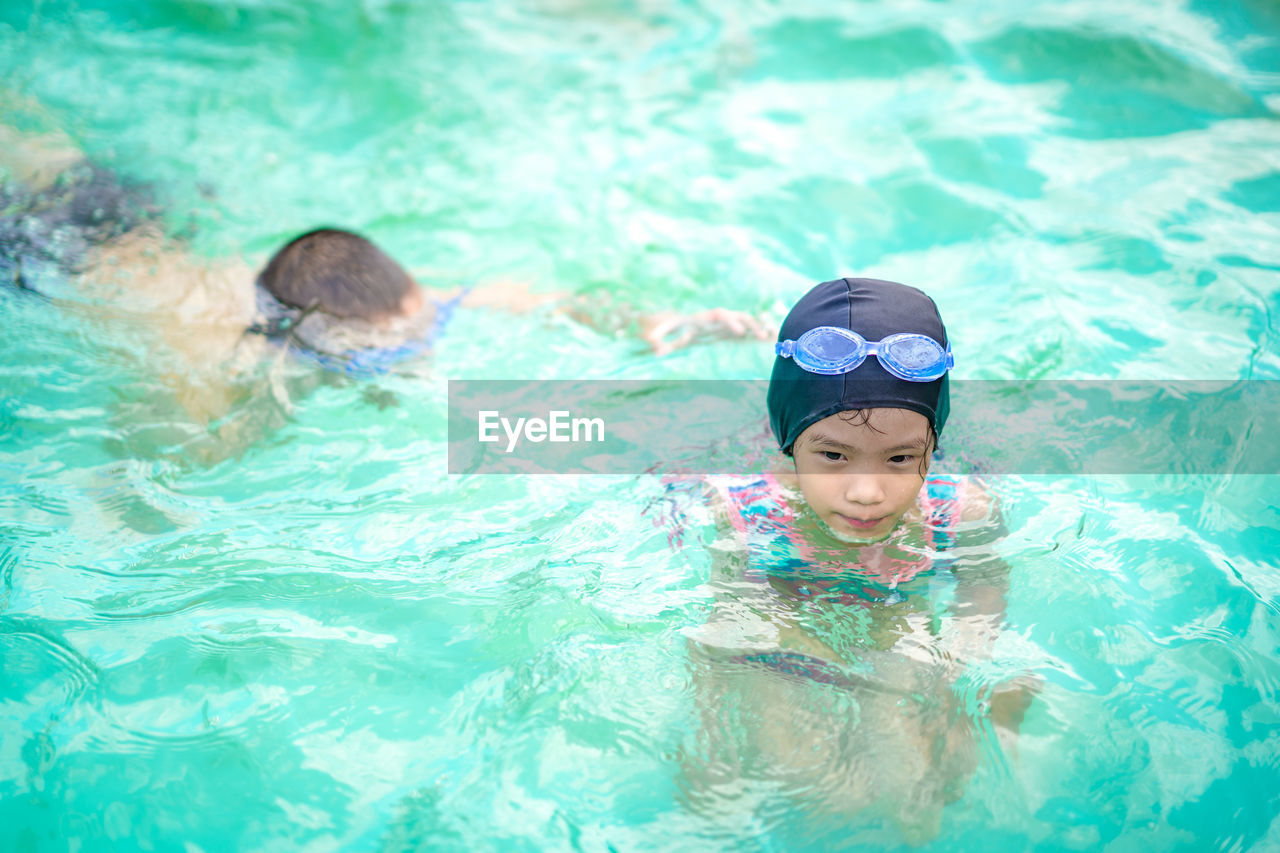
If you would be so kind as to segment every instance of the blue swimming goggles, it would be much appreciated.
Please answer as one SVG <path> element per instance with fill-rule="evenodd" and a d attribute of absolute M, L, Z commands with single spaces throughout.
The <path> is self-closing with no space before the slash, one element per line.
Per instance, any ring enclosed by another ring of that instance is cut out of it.
<path fill-rule="evenodd" d="M 928 336 L 910 333 L 894 334 L 876 342 L 868 342 L 860 335 L 848 329 L 830 326 L 820 326 L 805 332 L 796 340 L 787 340 L 776 344 L 775 351 L 778 356 L 793 359 L 797 365 L 808 372 L 824 375 L 837 375 L 851 372 L 861 365 L 869 355 L 874 355 L 885 370 L 902 379 L 914 382 L 926 382 L 938 379 L 955 365 L 949 343 L 946 348 Z"/>
<path fill-rule="evenodd" d="M 300 334 L 300 328 L 313 313 L 325 316 L 315 305 L 305 309 L 296 309 L 285 306 L 259 286 L 256 295 L 259 313 L 267 317 L 266 321 L 251 325 L 246 331 L 293 347 L 299 355 L 326 370 L 359 378 L 366 378 L 387 373 L 401 363 L 431 351 L 450 320 L 455 309 L 472 288 L 465 287 L 451 299 L 435 302 L 435 312 L 429 327 L 410 339 L 398 344 L 380 347 L 338 348 L 326 343 L 323 328 L 316 337 Z M 328 318 L 340 328 L 343 320 Z"/>

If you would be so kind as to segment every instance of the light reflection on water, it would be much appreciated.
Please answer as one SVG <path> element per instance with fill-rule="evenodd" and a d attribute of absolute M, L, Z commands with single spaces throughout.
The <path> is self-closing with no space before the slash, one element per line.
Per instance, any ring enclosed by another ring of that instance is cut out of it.
<path fill-rule="evenodd" d="M 920 842 L 940 848 L 1274 845 L 1277 779 L 1277 493 L 1274 478 L 1005 478 L 995 484 L 1009 533 L 972 559 L 1010 565 L 1007 619 L 988 661 L 900 696 L 874 684 L 857 692 L 781 675 L 761 688 L 743 668 L 703 661 L 686 639 L 711 613 L 715 529 L 695 510 L 681 540 L 660 512 L 661 485 L 641 478 L 450 478 L 445 474 L 445 377 L 735 377 L 767 375 L 770 353 L 722 343 L 656 361 L 639 346 L 551 317 L 462 313 L 434 363 L 368 384 L 324 383 L 299 396 L 291 416 L 237 454 L 195 460 L 174 449 L 201 431 L 163 405 L 150 353 L 131 318 L 43 302 L 0 289 L 6 356 L 0 369 L 0 672 L 0 796 L 4 846 L 42 849 L 74 836 L 90 845 L 288 848 L 672 847 L 767 849 Z M 64 126 L 93 157 L 163 187 L 170 225 L 203 253 L 256 255 L 319 219 L 361 228 L 442 285 L 501 274 L 648 307 L 770 309 L 813 281 L 852 272 L 918 282 L 939 299 L 965 377 L 1276 378 L 1276 19 L 1269 5 L 1070 4 L 864 4 L 846 9 L 646 3 L 624 13 L 593 3 L 318 6 L 84 3 L 0 13 L 5 121 Z M 1012 749 L 971 708 L 1000 680 L 1027 671 L 1043 682 Z M 959 715 L 958 786 L 908 769 L 908 741 L 948 714 Z M 734 741 L 770 713 L 813 755 Z M 904 808 L 913 780 L 937 785 L 945 807 Z M 941 684 L 954 708 L 919 698 Z M 736 747 L 764 751 L 715 764 Z"/>

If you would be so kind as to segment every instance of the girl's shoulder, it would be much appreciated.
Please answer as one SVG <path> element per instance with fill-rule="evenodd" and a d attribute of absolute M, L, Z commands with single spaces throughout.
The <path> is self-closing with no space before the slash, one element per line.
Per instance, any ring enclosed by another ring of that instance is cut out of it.
<path fill-rule="evenodd" d="M 732 475 L 714 475 L 707 478 L 706 482 L 714 497 L 714 506 L 719 516 L 727 520 L 740 534 L 765 523 L 771 526 L 784 526 L 792 520 L 793 514 L 785 486 L 771 472 L 757 475 L 736 476 Z"/>
<path fill-rule="evenodd" d="M 936 472 L 929 475 L 926 479 L 920 495 L 920 504 L 926 523 L 951 531 L 963 523 L 987 521 L 993 518 L 997 510 L 995 497 L 980 479 L 967 475 Z"/>
<path fill-rule="evenodd" d="M 974 477 L 963 475 L 953 475 L 949 477 L 944 476 L 944 481 L 959 480 L 959 486 L 953 499 L 957 506 L 960 514 L 959 520 L 964 522 L 979 521 L 991 518 L 996 509 L 995 498 L 982 481 Z"/>

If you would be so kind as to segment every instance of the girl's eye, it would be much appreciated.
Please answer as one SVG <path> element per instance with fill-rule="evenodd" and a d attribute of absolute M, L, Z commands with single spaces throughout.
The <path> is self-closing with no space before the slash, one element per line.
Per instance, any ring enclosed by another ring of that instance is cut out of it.
<path fill-rule="evenodd" d="M 833 451 L 821 451 L 822 456 L 829 461 L 841 461 L 845 457 L 841 453 Z"/>
<path fill-rule="evenodd" d="M 890 463 L 897 465 L 905 464 L 914 458 L 906 454 L 899 454 L 889 458 Z"/>

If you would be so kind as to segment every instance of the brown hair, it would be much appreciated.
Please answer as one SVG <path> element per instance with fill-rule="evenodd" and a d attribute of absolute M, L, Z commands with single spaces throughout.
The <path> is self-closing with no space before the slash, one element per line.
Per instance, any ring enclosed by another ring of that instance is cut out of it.
<path fill-rule="evenodd" d="M 398 263 L 367 239 L 348 231 L 325 228 L 309 232 L 296 238 L 277 251 L 259 275 L 257 282 L 282 303 L 300 309 L 316 307 L 335 317 L 377 320 L 400 313 L 402 301 L 415 285 L 412 278 Z"/>

